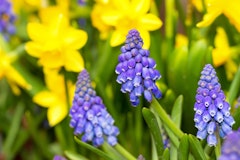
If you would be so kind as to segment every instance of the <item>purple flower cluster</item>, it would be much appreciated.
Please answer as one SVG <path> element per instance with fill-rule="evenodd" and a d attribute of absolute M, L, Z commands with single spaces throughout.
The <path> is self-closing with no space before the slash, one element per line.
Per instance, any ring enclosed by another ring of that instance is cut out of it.
<path fill-rule="evenodd" d="M 102 145 L 105 140 L 112 146 L 116 145 L 117 141 L 116 137 L 119 133 L 119 129 L 113 125 L 114 121 L 110 114 L 108 113 L 104 104 L 103 103 L 101 97 L 97 96 L 95 90 L 92 88 L 90 78 L 88 72 L 84 69 L 79 75 L 77 80 L 75 94 L 70 112 L 71 122 L 70 120 L 70 125 L 74 130 L 74 135 L 82 135 L 81 140 L 84 142 L 89 142 L 91 141 L 94 146 L 98 146 Z"/>
<path fill-rule="evenodd" d="M 68 160 L 64 157 L 59 155 L 55 155 L 53 158 L 53 160 Z"/>
<path fill-rule="evenodd" d="M 225 139 L 221 149 L 221 157 L 220 155 L 219 160 L 239 160 L 240 158 L 240 131 L 238 130 L 239 131 L 234 131 L 230 133 L 226 136 L 226 139 Z"/>
<path fill-rule="evenodd" d="M 12 3 L 11 5 L 10 1 L 6 0 L 1 0 L 0 3 L 0 33 L 2 33 L 2 34 L 7 41 L 9 39 L 9 35 L 14 34 L 15 32 L 15 28 L 14 23 L 16 19 L 16 17 L 12 10 Z"/>
<path fill-rule="evenodd" d="M 118 74 L 117 81 L 120 85 L 122 83 L 121 90 L 124 93 L 129 93 L 130 101 L 133 106 L 137 106 L 139 103 L 139 97 L 143 94 L 147 101 L 151 102 L 152 98 L 152 92 L 156 98 L 160 98 L 162 94 L 158 88 L 155 83 L 156 80 L 160 79 L 161 76 L 159 72 L 155 69 L 156 65 L 155 61 L 149 57 L 149 51 L 142 48 L 143 42 L 138 31 L 133 29 L 129 31 L 125 43 L 125 45 L 121 47 L 121 53 L 118 58 L 119 62 L 115 70 L 116 74 Z"/>
<path fill-rule="evenodd" d="M 210 64 L 206 64 L 201 74 L 201 76 L 198 85 L 197 93 L 196 97 L 196 101 L 194 105 L 194 111 L 196 112 L 194 118 L 195 126 L 198 130 L 197 137 L 202 140 L 207 137 L 207 142 L 209 146 L 216 146 L 217 142 L 216 134 L 219 134 L 222 138 L 232 131 L 232 125 L 234 124 L 234 120 L 230 113 L 230 107 L 229 103 L 225 101 L 225 97 L 224 93 L 221 89 L 221 86 L 216 75 L 214 68 Z"/>

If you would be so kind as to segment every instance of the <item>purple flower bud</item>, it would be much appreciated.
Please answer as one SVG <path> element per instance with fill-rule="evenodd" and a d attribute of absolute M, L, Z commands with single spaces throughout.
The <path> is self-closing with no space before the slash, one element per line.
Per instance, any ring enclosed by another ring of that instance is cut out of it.
<path fill-rule="evenodd" d="M 197 93 L 195 97 L 196 101 L 194 105 L 195 116 L 194 117 L 195 126 L 198 130 L 197 137 L 204 140 L 207 136 L 207 141 L 208 145 L 213 146 L 217 145 L 217 140 L 215 135 L 218 134 L 223 137 L 232 130 L 232 125 L 234 124 L 234 120 L 230 114 L 229 110 L 230 108 L 229 104 L 225 100 L 225 96 L 222 90 L 214 69 L 210 64 L 206 64 L 201 74 L 200 79 L 198 83 Z"/>
<path fill-rule="evenodd" d="M 156 96 L 154 97 L 159 98 L 163 95 L 155 84 L 155 81 L 161 77 L 160 73 L 155 69 L 157 63 L 153 59 L 149 57 L 149 51 L 142 48 L 143 42 L 138 31 L 133 29 L 134 30 L 130 30 L 127 36 L 124 47 L 121 48 L 121 53 L 118 59 L 119 63 L 116 67 L 115 71 L 118 75 L 117 82 L 122 85 L 121 90 L 124 93 L 129 93 L 130 101 L 133 106 L 137 106 L 139 103 L 139 98 L 143 93 L 145 99 L 150 102 L 152 100 L 152 96 Z M 128 82 L 131 81 L 131 83 Z"/>
<path fill-rule="evenodd" d="M 83 70 L 79 75 L 76 87 L 75 95 L 73 101 L 73 105 L 70 111 L 70 116 L 71 118 L 70 123 L 70 127 L 74 128 L 74 135 L 81 135 L 81 140 L 85 142 L 91 142 L 95 146 L 99 146 L 103 144 L 105 138 L 111 137 L 115 137 L 115 141 L 117 141 L 116 137 L 119 133 L 119 131 L 115 133 L 112 129 L 117 127 L 113 125 L 114 121 L 110 115 L 107 111 L 100 97 L 96 95 L 96 93 L 92 87 L 91 84 L 89 75 L 87 71 Z M 125 91 L 130 91 L 132 86 L 132 81 L 128 81 L 125 83 L 121 80 L 124 85 L 122 86 Z M 109 145 L 116 144 L 117 143 L 112 143 Z M 123 74 L 123 71 L 119 76 Z M 78 101 L 81 100 L 81 102 Z M 114 129 L 117 130 L 119 129 Z"/>
<path fill-rule="evenodd" d="M 217 139 L 215 135 L 213 134 L 209 134 L 207 137 L 207 142 L 209 145 L 210 146 L 216 146 L 217 142 Z"/>
<path fill-rule="evenodd" d="M 13 12 L 12 5 L 11 1 L 7 0 L 1 0 L 0 5 L 0 33 L 3 35 L 4 39 L 8 41 L 10 37 L 10 35 L 14 34 L 16 30 L 15 27 L 14 22 L 15 24 L 16 16 Z"/>
<path fill-rule="evenodd" d="M 213 121 L 212 121 L 208 124 L 207 129 L 208 134 L 214 134 L 214 133 L 216 129 L 216 123 Z"/>
<path fill-rule="evenodd" d="M 240 154 L 239 150 L 240 146 L 240 132 L 238 131 L 234 131 L 230 133 L 226 136 L 226 137 L 223 143 L 221 150 L 221 157 L 220 155 L 219 160 L 236 160 L 240 159 Z"/>

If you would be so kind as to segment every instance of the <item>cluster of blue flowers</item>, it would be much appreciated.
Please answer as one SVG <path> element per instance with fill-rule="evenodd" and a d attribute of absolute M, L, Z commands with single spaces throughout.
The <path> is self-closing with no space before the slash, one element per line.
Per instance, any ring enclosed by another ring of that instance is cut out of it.
<path fill-rule="evenodd" d="M 156 65 L 155 61 L 149 57 L 149 51 L 142 48 L 143 44 L 142 38 L 140 36 L 137 30 L 134 29 L 129 31 L 125 43 L 125 45 L 121 47 L 121 53 L 118 58 L 119 62 L 115 70 L 116 74 L 118 74 L 117 81 L 120 85 L 122 83 L 121 90 L 124 93 L 129 93 L 130 101 L 133 106 L 137 106 L 139 103 L 139 97 L 143 94 L 147 101 L 151 102 L 152 98 L 152 93 L 156 98 L 160 98 L 162 94 L 158 88 L 155 83 L 156 80 L 160 79 L 161 76 L 159 72 L 155 69 Z"/>
<path fill-rule="evenodd" d="M 218 134 L 222 137 L 225 137 L 228 133 L 232 131 L 232 125 L 234 124 L 234 120 L 230 113 L 230 107 L 229 103 L 225 101 L 225 97 L 224 93 L 221 89 L 221 86 L 216 75 L 214 68 L 210 64 L 206 64 L 201 74 L 201 76 L 198 85 L 196 100 L 194 107 L 195 114 L 194 119 L 195 123 L 195 127 L 198 129 L 197 136 L 200 139 L 205 139 L 207 136 L 207 141 L 210 146 L 216 146 L 217 142 L 216 134 Z"/>
<path fill-rule="evenodd" d="M 6 40 L 8 40 L 10 35 L 15 33 L 15 28 L 14 23 L 16 19 L 16 17 L 12 10 L 12 6 L 10 2 L 7 0 L 1 0 L 0 3 L 0 33 L 2 33 L 2 34 Z"/>
<path fill-rule="evenodd" d="M 226 136 L 226 139 L 225 139 L 221 149 L 221 157 L 220 155 L 219 160 L 239 160 L 240 158 L 240 130 L 236 131 L 234 131 L 230 133 Z"/>
<path fill-rule="evenodd" d="M 103 144 L 106 139 L 109 144 L 113 146 L 117 144 L 117 139 L 116 137 L 119 133 L 119 129 L 113 125 L 114 121 L 110 114 L 107 111 L 103 103 L 101 97 L 97 96 L 95 90 L 92 88 L 90 78 L 88 73 L 85 69 L 79 74 L 76 86 L 75 95 L 73 101 L 72 107 L 70 111 L 70 116 L 71 118 L 70 125 L 74 130 L 74 135 L 82 135 L 81 140 L 84 142 L 91 142 L 95 146 L 99 146 Z"/>

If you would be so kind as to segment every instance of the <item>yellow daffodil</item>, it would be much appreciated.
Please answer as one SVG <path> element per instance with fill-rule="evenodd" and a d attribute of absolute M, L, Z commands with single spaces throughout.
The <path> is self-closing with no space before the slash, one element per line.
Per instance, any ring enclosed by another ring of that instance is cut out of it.
<path fill-rule="evenodd" d="M 84 62 L 80 54 L 77 50 L 83 47 L 87 40 L 87 35 L 85 31 L 76 29 L 70 26 L 68 17 L 66 11 L 63 7 L 48 7 L 40 11 L 40 16 L 42 23 L 29 23 L 27 27 L 27 31 L 29 36 L 32 41 L 28 42 L 26 45 L 26 49 L 29 54 L 34 57 L 39 58 L 39 64 L 47 68 L 58 69 L 64 66 L 67 71 L 80 72 L 83 68 Z"/>
<path fill-rule="evenodd" d="M 111 46 L 117 46 L 123 43 L 129 30 L 133 29 L 137 29 L 139 31 L 144 42 L 144 46 L 143 47 L 147 49 L 150 45 L 150 38 L 149 31 L 152 31 L 160 28 L 162 24 L 161 20 L 156 16 L 154 14 L 148 13 L 150 6 L 151 0 L 120 0 L 122 1 L 116 0 L 110 0 L 106 1 L 102 1 L 100 2 L 105 4 L 103 8 L 97 10 L 101 10 L 103 12 L 99 15 L 95 14 L 95 16 L 92 16 L 93 21 L 96 21 L 96 19 L 100 19 L 101 23 L 99 24 L 103 24 L 108 27 L 112 27 L 114 29 L 113 30 L 110 42 Z M 100 27 L 99 25 L 98 28 Z"/>
<path fill-rule="evenodd" d="M 226 74 L 228 79 L 232 79 L 234 74 L 237 70 L 237 66 L 234 62 L 232 58 L 235 56 L 236 56 L 236 52 L 233 52 L 229 45 L 227 36 L 224 30 L 224 29 L 219 27 L 218 29 L 217 27 L 217 34 L 214 41 L 215 47 L 212 52 L 213 63 L 215 67 L 220 67 L 218 66 L 224 65 L 226 70 Z"/>
<path fill-rule="evenodd" d="M 31 85 L 29 85 L 26 81 L 21 75 L 12 65 L 15 59 L 15 57 L 10 55 L 6 54 L 2 47 L 0 47 L 0 80 L 4 78 L 6 78 L 14 94 L 19 95 L 21 92 L 19 88 L 20 87 L 24 89 L 31 89 Z"/>
<path fill-rule="evenodd" d="M 65 88 L 64 78 L 63 76 L 59 74 L 57 70 L 44 70 L 46 85 L 48 89 L 49 90 L 45 90 L 38 93 L 33 97 L 33 101 L 39 105 L 43 107 L 44 107 L 48 108 L 47 115 L 47 116 L 50 126 L 54 126 L 60 122 L 67 116 L 69 108 L 68 107 L 67 96 L 66 96 L 68 93 L 70 101 L 72 99 L 74 95 L 75 85 L 70 81 L 67 82 L 68 92 L 67 94 Z"/>
<path fill-rule="evenodd" d="M 205 27 L 210 25 L 219 15 L 224 14 L 235 27 L 240 33 L 240 18 L 239 20 L 240 14 L 240 9 L 239 11 L 240 1 L 238 0 L 209 0 L 207 4 L 207 14 L 204 15 L 203 20 L 196 25 L 199 27 Z"/>
<path fill-rule="evenodd" d="M 188 46 L 188 40 L 186 36 L 182 34 L 178 34 L 176 35 L 175 44 L 176 49 L 177 47 Z"/>

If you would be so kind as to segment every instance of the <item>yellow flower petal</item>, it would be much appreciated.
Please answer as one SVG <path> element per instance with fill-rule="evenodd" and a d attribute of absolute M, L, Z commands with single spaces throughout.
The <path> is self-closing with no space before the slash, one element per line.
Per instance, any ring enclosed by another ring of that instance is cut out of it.
<path fill-rule="evenodd" d="M 84 62 L 82 58 L 82 57 L 79 52 L 72 50 L 68 50 L 70 51 L 67 51 L 63 54 L 65 55 L 64 60 L 66 70 L 69 71 L 79 72 L 83 70 L 84 66 Z"/>
<path fill-rule="evenodd" d="M 43 25 L 38 23 L 32 22 L 33 23 L 28 23 L 27 27 L 27 31 L 30 38 L 34 41 L 40 42 L 44 42 L 46 39 L 46 35 L 49 35 L 49 32 L 47 27 Z"/>
<path fill-rule="evenodd" d="M 146 14 L 142 16 L 141 15 L 140 22 L 141 26 L 143 26 L 146 30 L 151 31 L 158 29 L 162 26 L 162 23 L 160 19 L 156 16 L 152 14 Z"/>
<path fill-rule="evenodd" d="M 150 36 L 149 32 L 143 29 L 138 29 L 139 33 L 140 31 L 140 35 L 142 38 L 144 43 L 143 44 L 143 48 L 145 49 L 149 49 L 150 45 Z"/>
<path fill-rule="evenodd" d="M 25 48 L 29 55 L 33 56 L 34 57 L 40 57 L 40 56 L 42 52 L 42 46 L 39 45 L 39 43 L 37 43 L 30 41 L 31 42 L 27 42 L 25 46 Z"/>
<path fill-rule="evenodd" d="M 47 114 L 48 119 L 49 123 L 50 126 L 54 126 L 60 122 L 66 117 L 68 112 L 66 104 L 58 103 L 57 104 L 49 108 Z"/>
<path fill-rule="evenodd" d="M 231 23 L 235 26 L 238 31 L 240 32 L 240 18 L 239 20 L 240 14 L 240 9 L 239 11 L 240 1 L 238 0 L 232 0 L 234 1 L 230 3 L 229 2 L 228 7 L 227 6 L 224 10 L 224 15 L 226 15 L 226 18 L 227 16 L 230 22 Z"/>
<path fill-rule="evenodd" d="M 55 52 L 46 52 L 43 54 L 41 56 L 39 60 L 39 63 L 45 67 L 52 68 L 61 68 L 59 67 L 63 66 L 64 62 L 64 60 L 60 52 L 53 51 Z"/>
<path fill-rule="evenodd" d="M 215 36 L 214 43 L 216 48 L 213 49 L 212 54 L 213 58 L 213 62 L 214 66 L 216 66 L 217 67 L 222 65 L 226 63 L 230 58 L 231 52 L 230 53 L 230 48 L 228 44 L 228 41 L 227 36 L 224 30 L 222 30 L 224 29 L 219 27 L 218 29 L 217 27 L 217 35 Z"/>
<path fill-rule="evenodd" d="M 48 91 L 42 91 L 38 93 L 33 97 L 33 101 L 43 107 L 50 107 L 54 104 L 56 103 L 57 99 L 57 97 L 55 95 Z"/>
<path fill-rule="evenodd" d="M 221 10 L 215 10 L 211 12 L 210 12 L 205 15 L 204 14 L 203 20 L 204 21 L 202 21 L 198 23 L 197 22 L 197 27 L 205 27 L 210 25 L 216 18 L 217 17 L 221 14 Z"/>
<path fill-rule="evenodd" d="M 12 90 L 15 95 L 20 95 L 21 91 L 14 81 L 13 81 L 9 79 L 8 78 L 8 82 Z"/>
<path fill-rule="evenodd" d="M 226 70 L 227 78 L 230 80 L 232 80 L 234 76 L 234 75 L 237 71 L 237 65 L 231 60 L 227 62 L 225 66 Z"/>
<path fill-rule="evenodd" d="M 67 32 L 64 32 L 63 37 L 64 37 L 63 40 L 64 38 L 63 44 L 65 47 L 70 48 L 74 50 L 76 49 L 76 50 L 83 47 L 86 44 L 87 40 L 87 36 L 86 32 L 81 30 L 77 30 L 73 28 L 70 28 L 65 31 Z"/>
<path fill-rule="evenodd" d="M 114 31 L 111 37 L 110 44 L 113 48 L 114 47 L 117 46 L 121 44 L 125 41 L 127 33 L 128 32 L 125 33 L 121 31 L 115 30 L 117 31 Z"/>
<path fill-rule="evenodd" d="M 102 15 L 100 18 L 105 24 L 113 26 L 118 25 L 119 20 L 122 16 L 122 15 L 119 11 L 115 10 L 110 10 L 112 11 L 108 11 L 103 14 Z"/>
<path fill-rule="evenodd" d="M 132 0 L 131 3 L 131 7 L 135 13 L 140 14 L 138 15 L 143 15 L 143 14 L 147 13 L 150 8 L 150 0 Z"/>

